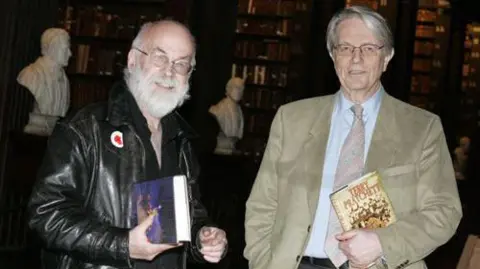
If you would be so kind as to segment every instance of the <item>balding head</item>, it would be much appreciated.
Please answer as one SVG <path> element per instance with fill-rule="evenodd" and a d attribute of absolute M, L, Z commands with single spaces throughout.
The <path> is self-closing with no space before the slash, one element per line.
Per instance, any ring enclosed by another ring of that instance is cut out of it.
<path fill-rule="evenodd" d="M 159 20 L 152 22 L 148 22 L 142 25 L 139 31 L 132 44 L 132 46 L 141 46 L 145 38 L 152 30 L 165 28 L 176 29 L 186 34 L 189 38 L 193 46 L 195 46 L 195 41 L 193 36 L 188 28 L 183 24 L 177 21 L 171 20 Z"/>
<path fill-rule="evenodd" d="M 132 47 L 150 49 L 155 39 L 166 33 L 172 33 L 183 39 L 190 44 L 193 55 L 195 56 L 196 45 L 195 39 L 188 28 L 183 24 L 177 21 L 171 20 L 159 20 L 152 22 L 148 22 L 141 26 L 140 30 L 135 38 L 132 43 Z M 192 58 L 192 65 L 195 66 L 195 57 Z"/>

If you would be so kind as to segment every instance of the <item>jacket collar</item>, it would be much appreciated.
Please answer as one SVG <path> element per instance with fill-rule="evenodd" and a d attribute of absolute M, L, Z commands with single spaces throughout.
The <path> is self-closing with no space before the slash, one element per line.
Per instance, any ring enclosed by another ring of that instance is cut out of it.
<path fill-rule="evenodd" d="M 108 112 L 107 120 L 114 126 L 118 127 L 124 125 L 132 125 L 137 128 L 146 129 L 145 131 L 150 135 L 146 120 L 143 116 L 133 96 L 128 89 L 126 84 L 123 80 L 114 84 L 109 94 L 108 103 Z M 176 110 L 170 113 L 161 119 L 162 126 L 169 126 L 163 130 L 168 141 L 179 136 L 189 138 L 194 138 L 199 136 L 194 130 L 183 118 Z"/>

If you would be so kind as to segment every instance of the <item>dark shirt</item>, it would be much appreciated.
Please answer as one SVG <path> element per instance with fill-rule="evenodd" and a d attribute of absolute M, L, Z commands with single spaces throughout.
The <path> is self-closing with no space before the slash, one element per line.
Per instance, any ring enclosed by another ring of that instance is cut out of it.
<path fill-rule="evenodd" d="M 134 126 L 144 145 L 146 153 L 146 178 L 143 180 L 151 180 L 164 177 L 172 176 L 180 174 L 178 162 L 179 152 L 177 151 L 176 138 L 177 123 L 172 113 L 161 119 L 162 132 L 161 169 L 158 164 L 157 157 L 150 139 L 151 135 L 147 122 L 145 118 L 139 109 L 134 99 L 131 95 L 128 99 L 132 114 Z M 170 250 L 159 255 L 152 261 L 147 261 L 139 260 L 135 261 L 135 268 L 140 269 L 175 269 L 171 265 L 181 264 L 175 259 L 181 259 L 183 248 L 180 247 Z"/>

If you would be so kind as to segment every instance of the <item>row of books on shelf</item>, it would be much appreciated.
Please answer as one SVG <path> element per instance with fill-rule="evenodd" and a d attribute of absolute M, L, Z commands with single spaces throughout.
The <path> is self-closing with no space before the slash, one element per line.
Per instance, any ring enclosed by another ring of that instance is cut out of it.
<path fill-rule="evenodd" d="M 231 77 L 239 77 L 243 79 L 247 84 L 268 85 L 270 86 L 285 87 L 287 86 L 288 68 L 284 66 L 272 66 L 258 65 L 236 64 L 232 64 L 232 68 Z"/>
<path fill-rule="evenodd" d="M 474 80 L 462 80 L 462 91 L 467 92 L 473 91 L 476 92 L 477 90 L 477 85 L 478 85 L 476 81 Z"/>
<path fill-rule="evenodd" d="M 132 39 L 142 24 L 148 21 L 157 20 L 163 18 L 162 14 L 158 9 L 135 7 L 137 11 L 132 13 L 130 9 L 120 6 L 100 6 L 86 5 L 76 8 L 69 6 L 60 9 L 60 23 L 62 27 L 69 31 L 71 35 L 80 36 L 91 36 L 111 38 Z"/>
<path fill-rule="evenodd" d="M 413 105 L 430 111 L 434 111 L 436 107 L 435 106 L 435 100 L 432 100 L 431 97 L 421 96 L 410 96 L 410 98 L 409 103 Z"/>
<path fill-rule="evenodd" d="M 434 38 L 437 28 L 437 26 L 425 25 L 417 25 L 416 27 L 416 31 L 415 35 L 416 37 L 427 38 Z M 440 30 L 439 28 L 438 30 Z"/>
<path fill-rule="evenodd" d="M 108 93 L 114 81 L 95 81 L 85 80 L 83 81 L 76 81 L 75 83 L 71 83 L 71 106 L 73 109 L 77 109 L 89 104 L 102 101 L 106 101 L 108 98 Z"/>
<path fill-rule="evenodd" d="M 480 92 L 478 86 L 478 81 L 477 69 L 480 63 L 476 54 L 475 51 L 480 51 L 479 44 L 480 43 L 479 36 L 480 31 L 474 33 L 474 24 L 467 24 L 465 29 L 464 50 L 462 72 L 461 90 L 459 93 L 459 101 L 460 105 L 457 120 L 459 123 L 460 129 L 457 133 L 472 133 L 480 124 L 480 115 L 479 110 Z"/>
<path fill-rule="evenodd" d="M 470 57 L 471 58 L 479 58 L 480 50 L 480 38 L 478 37 L 476 37 L 470 40 L 467 40 L 464 42 L 466 55 Z"/>
<path fill-rule="evenodd" d="M 269 60 L 284 61 L 288 61 L 290 57 L 290 49 L 288 43 L 281 43 L 277 41 L 273 40 L 255 41 L 238 40 L 235 45 L 235 50 L 234 54 L 236 57 L 249 58 L 253 58 Z"/>
<path fill-rule="evenodd" d="M 281 105 L 290 101 L 290 97 L 285 95 L 287 94 L 283 91 L 278 91 L 267 89 L 257 88 L 259 89 L 248 89 L 244 94 L 242 103 L 244 107 L 251 108 L 258 108 L 268 110 L 276 110 Z"/>
<path fill-rule="evenodd" d="M 466 32 L 464 44 L 465 49 L 472 50 L 472 51 L 476 50 L 480 50 L 480 24 L 468 24 L 466 28 Z"/>
<path fill-rule="evenodd" d="M 420 0 L 416 18 L 417 23 L 415 33 L 417 39 L 414 43 L 414 56 L 412 67 L 413 73 L 410 92 L 413 94 L 410 97 L 410 103 L 418 107 L 432 111 L 436 110 L 436 100 L 430 95 L 438 91 L 438 86 L 437 77 L 441 73 L 432 74 L 431 72 L 441 67 L 442 49 L 444 50 L 442 41 L 438 39 L 441 36 L 438 34 L 445 34 L 446 28 L 443 24 L 446 23 L 441 20 L 442 16 L 441 10 L 437 8 L 439 5 L 437 0 L 432 1 L 428 0 L 424 1 Z"/>
<path fill-rule="evenodd" d="M 422 7 L 428 7 L 433 8 L 444 7 L 448 6 L 448 3 L 444 3 L 448 1 L 442 0 L 419 0 L 419 6 Z"/>
<path fill-rule="evenodd" d="M 435 22 L 437 18 L 437 11 L 425 9 L 419 9 L 417 12 L 417 22 L 422 22 L 435 23 Z"/>
<path fill-rule="evenodd" d="M 476 104 L 474 103 L 476 103 L 474 98 L 470 97 L 465 97 L 460 99 L 460 104 L 463 106 L 471 106 Z M 468 107 L 469 110 L 472 107 Z M 461 107 L 464 108 L 466 107 Z"/>
<path fill-rule="evenodd" d="M 466 31 L 464 43 L 464 62 L 462 70 L 462 92 L 468 95 L 472 95 L 477 96 L 480 92 L 477 86 L 480 85 L 476 82 L 478 81 L 477 68 L 480 68 L 480 29 L 478 24 L 468 24 L 466 27 Z"/>
<path fill-rule="evenodd" d="M 437 34 L 441 34 L 446 32 L 446 27 L 442 23 L 442 21 L 441 16 L 437 16 L 435 12 L 434 11 L 426 10 L 419 10 L 417 14 L 417 22 L 422 23 L 427 22 L 431 23 L 435 23 L 435 25 L 430 25 L 418 24 L 416 27 L 415 37 L 428 38 L 434 38 Z M 431 15 L 425 17 L 425 16 L 421 15 L 421 14 L 426 12 Z"/>
<path fill-rule="evenodd" d="M 414 42 L 414 51 L 415 55 L 422 55 L 429 56 L 433 55 L 434 49 L 434 44 L 433 42 L 425 41 L 418 41 L 418 40 Z"/>
<path fill-rule="evenodd" d="M 411 92 L 414 93 L 428 94 L 433 92 L 433 88 L 434 90 L 437 85 L 437 82 L 427 75 L 421 75 L 417 74 L 412 76 L 411 88 Z"/>
<path fill-rule="evenodd" d="M 467 62 L 463 65 L 462 72 L 463 77 L 465 77 L 472 76 L 476 74 L 477 68 L 473 65 L 472 65 Z"/>
<path fill-rule="evenodd" d="M 480 66 L 480 51 L 473 51 L 466 49 L 464 53 L 464 65 L 470 69 Z"/>
<path fill-rule="evenodd" d="M 282 16 L 288 16 L 292 15 L 295 11 L 296 5 L 295 1 L 291 0 L 267 0 L 269 1 L 261 0 L 239 0 L 238 3 L 238 9 L 237 9 L 239 13 L 248 14 L 264 14 Z"/>
<path fill-rule="evenodd" d="M 479 59 L 480 57 L 480 51 L 471 51 L 473 52 L 469 53 L 469 58 L 473 60 L 475 59 Z"/>
<path fill-rule="evenodd" d="M 441 68 L 442 66 L 441 61 L 436 59 L 430 59 L 417 58 L 413 59 L 413 71 L 424 72 L 428 72 L 432 71 L 432 68 Z"/>
<path fill-rule="evenodd" d="M 256 113 L 248 114 L 250 113 L 245 113 L 245 128 L 244 132 L 247 133 L 254 134 L 258 134 L 264 136 L 268 136 L 269 130 L 270 132 L 270 127 L 273 120 L 274 114 L 270 113 L 261 113 L 263 114 Z"/>
<path fill-rule="evenodd" d="M 437 25 L 435 28 L 436 33 L 445 33 L 446 31 L 446 27 L 442 25 Z"/>
<path fill-rule="evenodd" d="M 432 60 L 430 59 L 426 59 L 416 58 L 414 59 L 413 60 L 413 71 L 428 72 L 430 72 L 432 68 Z"/>
<path fill-rule="evenodd" d="M 120 50 L 105 49 L 98 45 L 78 44 L 72 44 L 72 50 L 73 54 L 66 72 L 71 73 L 89 74 L 106 75 L 122 74 L 126 61 L 126 54 Z"/>
<path fill-rule="evenodd" d="M 254 20 L 246 18 L 238 18 L 236 25 L 236 32 L 238 33 L 253 34 L 271 36 L 289 36 L 292 32 L 292 21 L 287 19 L 275 21 L 276 20 L 262 19 L 256 19 Z"/>
<path fill-rule="evenodd" d="M 348 7 L 354 5 L 360 5 L 369 7 L 374 10 L 378 10 L 379 4 L 379 0 L 347 0 L 346 2 L 346 6 Z M 383 2 L 383 1 L 384 0 L 380 1 Z"/>

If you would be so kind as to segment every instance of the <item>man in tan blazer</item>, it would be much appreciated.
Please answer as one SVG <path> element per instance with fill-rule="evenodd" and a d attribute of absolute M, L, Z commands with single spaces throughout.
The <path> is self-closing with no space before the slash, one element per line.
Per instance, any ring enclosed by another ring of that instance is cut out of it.
<path fill-rule="evenodd" d="M 397 100 L 386 93 L 379 80 L 394 53 L 392 35 L 385 20 L 377 13 L 366 8 L 354 6 L 341 11 L 332 18 L 327 30 L 327 47 L 334 62 L 336 72 L 342 88 L 334 95 L 308 99 L 287 104 L 280 108 L 273 121 L 266 151 L 247 204 L 245 225 L 246 231 L 246 246 L 244 254 L 249 261 L 250 269 L 368 268 L 425 268 L 424 258 L 435 249 L 449 240 L 455 232 L 462 215 L 452 164 L 440 120 L 436 115 Z M 341 160 L 340 153 L 349 133 L 354 131 L 355 122 L 362 126 L 362 136 L 364 147 L 363 173 L 378 171 L 382 177 L 385 188 L 393 204 L 398 220 L 389 227 L 369 230 L 363 229 L 337 233 L 333 236 L 336 248 L 347 261 L 341 265 L 334 265 L 326 249 L 330 220 L 329 216 L 331 207 L 328 195 L 333 191 L 337 166 Z M 349 107 L 362 107 L 359 118 Z"/>

